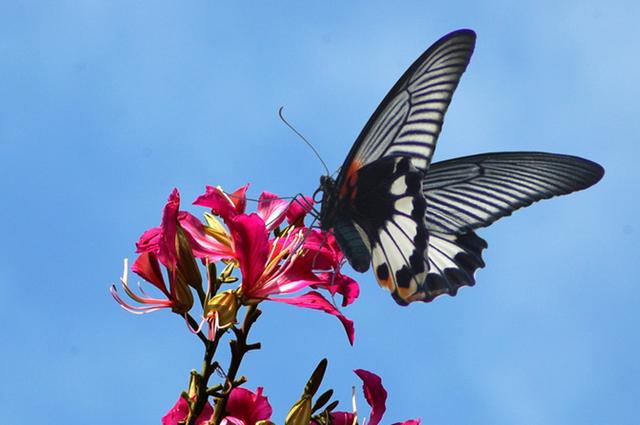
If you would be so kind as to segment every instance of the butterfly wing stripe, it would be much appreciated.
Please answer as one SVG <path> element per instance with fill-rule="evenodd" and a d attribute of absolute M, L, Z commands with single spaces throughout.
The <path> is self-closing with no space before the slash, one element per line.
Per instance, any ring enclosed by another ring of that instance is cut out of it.
<path fill-rule="evenodd" d="M 427 200 L 427 225 L 430 230 L 451 233 L 463 233 L 468 230 L 486 226 L 518 209 L 540 200 L 584 189 L 596 183 L 603 175 L 603 169 L 593 162 L 572 156 L 534 152 L 506 152 L 476 155 L 432 164 L 423 182 L 423 192 Z"/>
<path fill-rule="evenodd" d="M 448 34 L 435 43 L 415 61 L 389 92 L 371 117 L 360 134 L 348 156 L 337 180 L 338 186 L 342 184 L 350 164 L 355 160 L 362 166 L 386 156 L 404 155 L 412 158 L 412 163 L 418 170 L 425 172 L 430 162 L 438 135 L 441 131 L 444 115 L 448 107 L 453 93 L 469 61 L 475 45 L 475 32 L 468 30 L 460 30 Z"/>
<path fill-rule="evenodd" d="M 435 232 L 430 234 L 428 251 L 429 255 L 428 260 L 431 267 L 418 291 L 409 297 L 404 299 L 393 293 L 394 298 L 400 305 L 415 301 L 429 302 L 441 295 L 446 294 L 455 296 L 461 286 L 473 286 L 475 282 L 475 273 L 477 269 L 484 267 L 484 262 L 482 258 L 482 252 L 487 246 L 486 242 L 477 236 L 472 230 L 465 234 L 455 235 Z"/>

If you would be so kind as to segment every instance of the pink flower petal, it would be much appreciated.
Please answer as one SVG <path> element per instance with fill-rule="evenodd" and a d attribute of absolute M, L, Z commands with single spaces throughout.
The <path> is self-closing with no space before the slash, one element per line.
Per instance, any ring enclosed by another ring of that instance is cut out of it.
<path fill-rule="evenodd" d="M 354 422 L 355 416 L 353 413 L 349 412 L 333 412 L 331 413 L 332 421 L 332 425 L 354 425 Z"/>
<path fill-rule="evenodd" d="M 157 252 L 160 262 L 168 266 L 173 267 L 177 264 L 178 258 L 176 247 L 177 223 L 177 219 L 180 203 L 180 196 L 178 190 L 174 188 L 163 211 L 162 221 L 161 225 L 162 229 L 162 238 L 159 252 Z"/>
<path fill-rule="evenodd" d="M 147 230 L 141 235 L 139 239 L 136 243 L 136 253 L 152 252 L 156 252 L 158 251 L 162 236 L 162 228 L 160 226 Z"/>
<path fill-rule="evenodd" d="M 214 214 L 218 215 L 225 220 L 230 220 L 240 214 L 244 213 L 246 205 L 246 192 L 249 186 L 248 184 L 227 195 L 219 188 L 210 186 L 206 186 L 205 194 L 199 196 L 193 203 L 194 205 L 198 205 L 210 208 Z"/>
<path fill-rule="evenodd" d="M 420 419 L 417 419 L 413 420 L 408 420 L 400 423 L 396 423 L 392 425 L 419 425 L 421 424 L 421 420 Z"/>
<path fill-rule="evenodd" d="M 258 387 L 255 394 L 249 390 L 238 387 L 233 389 L 227 402 L 226 409 L 228 415 L 225 419 L 234 424 L 253 425 L 259 421 L 271 419 L 272 409 L 266 397 L 262 395 L 262 388 Z"/>
<path fill-rule="evenodd" d="M 355 337 L 355 331 L 353 322 L 347 318 L 319 293 L 314 291 L 312 291 L 302 295 L 290 298 L 269 298 L 269 300 L 312 309 L 320 310 L 335 316 L 340 320 L 344 327 L 351 345 L 353 345 Z"/>
<path fill-rule="evenodd" d="M 289 224 L 294 224 L 294 223 L 302 225 L 303 220 L 307 213 L 311 211 L 313 207 L 313 199 L 307 196 L 303 196 L 294 198 L 290 204 L 286 214 L 287 219 Z"/>
<path fill-rule="evenodd" d="M 168 297 L 171 297 L 166 287 L 157 258 L 152 252 L 147 252 L 140 255 L 132 265 L 131 270 L 136 273 L 144 279 L 154 285 Z"/>
<path fill-rule="evenodd" d="M 369 425 L 377 425 L 380 421 L 386 409 L 386 405 L 387 393 L 382 384 L 381 378 L 374 373 L 361 369 L 353 370 L 359 378 L 363 380 L 363 391 L 366 401 L 371 406 L 372 411 L 369 417 Z"/>
<path fill-rule="evenodd" d="M 174 188 L 163 210 L 161 226 L 145 231 L 136 244 L 138 253 L 149 252 L 155 253 L 162 264 L 171 269 L 175 268 L 177 261 L 176 241 L 177 227 L 177 219 L 179 210 L 180 198 L 178 190 Z"/>
<path fill-rule="evenodd" d="M 285 219 L 287 210 L 289 206 L 289 202 L 280 198 L 276 195 L 269 192 L 263 192 L 260 197 L 258 202 L 257 213 L 264 221 L 268 230 L 271 231 L 281 224 Z"/>
<path fill-rule="evenodd" d="M 247 184 L 239 188 L 235 191 L 228 195 L 235 206 L 236 212 L 239 214 L 244 214 L 246 207 L 246 193 L 248 189 L 249 185 L 247 182 Z"/>
<path fill-rule="evenodd" d="M 328 290 L 332 295 L 339 294 L 343 296 L 342 306 L 344 307 L 353 303 L 360 293 L 359 284 L 354 279 L 339 272 L 332 272 L 330 273 L 321 273 L 319 276 L 321 283 L 316 284 L 313 286 Z"/>
<path fill-rule="evenodd" d="M 181 211 L 177 217 L 181 226 L 186 232 L 194 256 L 198 258 L 209 259 L 210 262 L 215 262 L 224 259 L 233 259 L 235 255 L 232 248 L 220 242 L 206 232 L 203 224 L 198 218 L 187 212 Z"/>
<path fill-rule="evenodd" d="M 187 417 L 189 412 L 189 406 L 187 401 L 181 396 L 173 407 L 163 417 L 161 421 L 162 425 L 178 425 L 180 421 L 184 421 Z M 202 411 L 196 420 L 196 425 L 205 425 L 206 423 L 211 417 L 213 413 L 213 408 L 209 402 L 207 402 Z"/>
<path fill-rule="evenodd" d="M 243 279 L 242 284 L 242 288 L 246 295 L 250 296 L 252 288 L 263 273 L 269 253 L 269 244 L 267 231 L 264 222 L 256 213 L 248 215 L 240 215 L 233 219 L 229 224 L 235 247 L 236 256 L 239 261 Z"/>
<path fill-rule="evenodd" d="M 307 251 L 303 259 L 309 263 L 311 268 L 315 270 L 334 270 L 339 269 L 343 256 L 338 246 L 334 236 L 330 233 L 317 230 L 311 230 L 307 235 L 304 243 L 304 247 Z"/>

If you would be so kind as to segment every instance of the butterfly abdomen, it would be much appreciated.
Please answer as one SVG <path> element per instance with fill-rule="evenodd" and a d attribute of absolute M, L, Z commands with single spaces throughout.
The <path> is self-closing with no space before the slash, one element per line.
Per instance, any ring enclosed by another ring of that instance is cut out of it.
<path fill-rule="evenodd" d="M 351 219 L 341 217 L 337 217 L 334 224 L 333 229 L 334 235 L 340 247 L 353 269 L 359 272 L 364 272 L 368 270 L 371 259 L 370 249 L 366 245 Z"/>

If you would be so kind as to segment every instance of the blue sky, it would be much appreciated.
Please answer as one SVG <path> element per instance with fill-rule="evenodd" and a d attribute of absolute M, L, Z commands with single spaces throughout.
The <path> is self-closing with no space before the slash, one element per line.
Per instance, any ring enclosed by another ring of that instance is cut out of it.
<path fill-rule="evenodd" d="M 490 243 L 476 287 L 463 289 L 457 297 L 400 308 L 377 286 L 371 273 L 360 276 L 362 298 L 344 312 L 356 322 L 356 346 L 350 348 L 336 319 L 284 305 L 268 305 L 253 334 L 265 349 L 248 357 L 243 373 L 250 377 L 249 387 L 264 386 L 280 422 L 320 357 L 330 358 L 325 387 L 333 387 L 347 408 L 355 367 L 379 373 L 390 393 L 384 424 L 421 416 L 425 424 L 636 424 L 640 369 L 638 261 L 638 134 L 638 23 L 640 4 L 633 1 L 558 1 L 268 2 L 249 4 L 208 1 L 25 1 L 0 3 L 0 157 L 4 234 L 0 252 L 0 324 L 4 339 L 0 353 L 0 410 L 18 424 L 61 423 L 71 424 L 156 423 L 186 385 L 189 370 L 200 366 L 202 347 L 175 316 L 162 312 L 137 318 L 119 309 L 107 292 L 120 275 L 123 257 L 133 257 L 134 242 L 142 231 L 159 223 L 161 209 L 172 187 L 179 187 L 185 202 L 195 198 L 208 183 L 231 189 L 251 181 L 253 196 L 265 189 L 283 195 L 314 191 L 323 169 L 307 148 L 277 119 L 277 109 L 284 104 L 288 118 L 313 142 L 333 170 L 339 166 L 366 119 L 406 67 L 435 40 L 451 30 L 466 27 L 478 32 L 477 50 L 453 100 L 436 153 L 436 160 L 489 151 L 534 150 L 574 154 L 600 162 L 606 169 L 604 180 L 588 191 L 534 205 L 479 232 Z"/>

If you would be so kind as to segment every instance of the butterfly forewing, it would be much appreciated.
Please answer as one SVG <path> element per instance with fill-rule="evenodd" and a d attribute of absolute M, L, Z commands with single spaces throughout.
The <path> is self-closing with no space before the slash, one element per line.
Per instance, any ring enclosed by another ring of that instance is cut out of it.
<path fill-rule="evenodd" d="M 459 30 L 446 35 L 429 48 L 405 73 L 387 95 L 365 126 L 353 147 L 341 171 L 349 170 L 353 163 L 361 167 L 382 157 L 403 155 L 410 157 L 415 168 L 423 172 L 427 171 L 443 122 L 444 116 L 462 74 L 465 70 L 475 46 L 475 32 L 468 30 Z M 345 176 L 338 177 L 338 184 Z"/>

